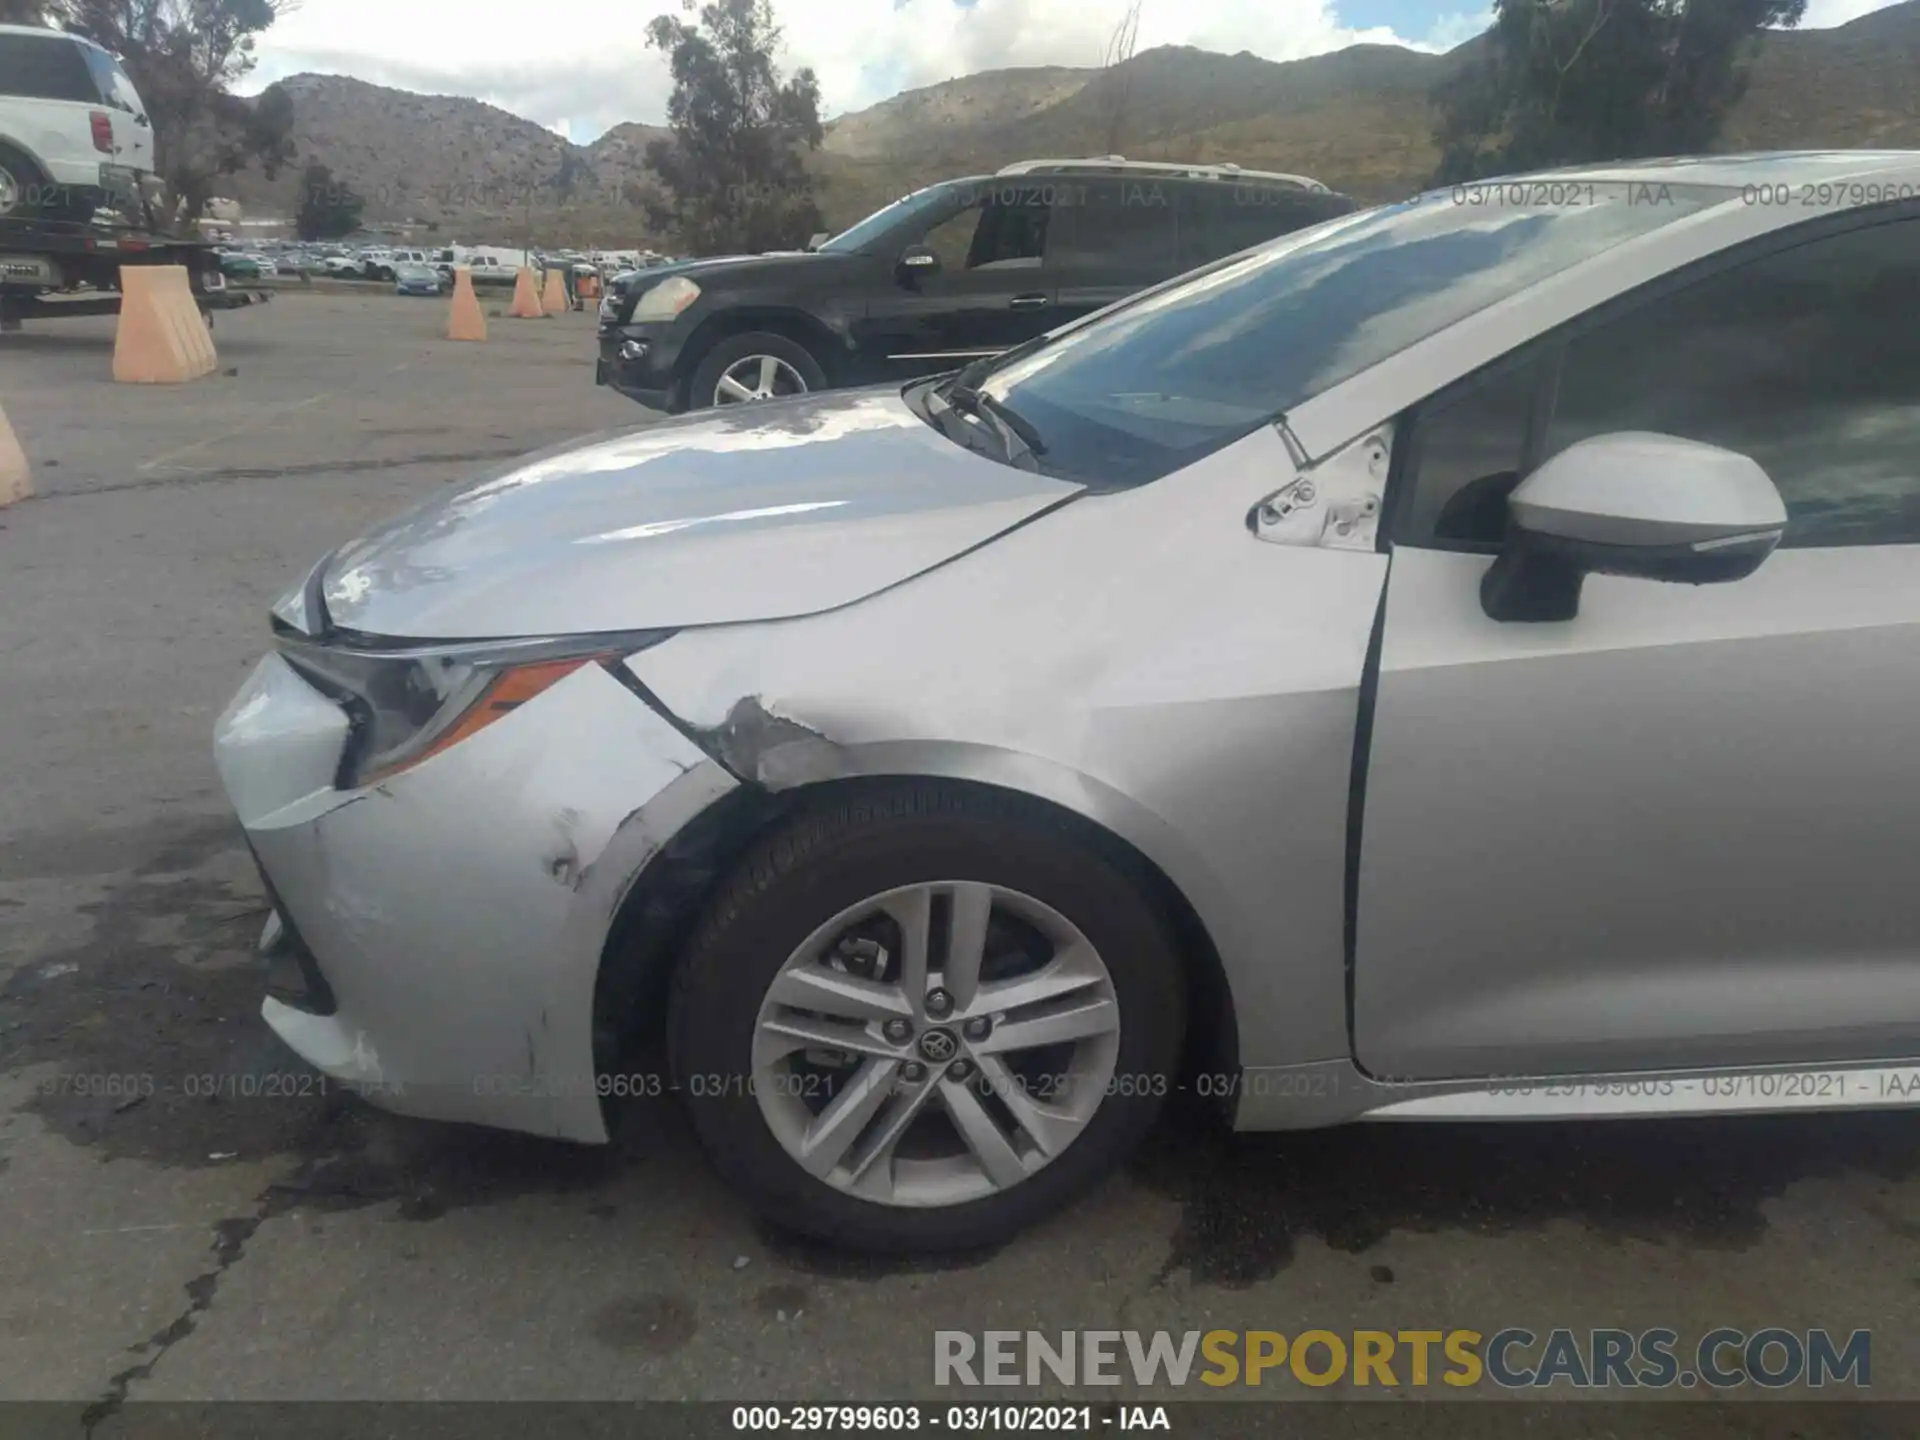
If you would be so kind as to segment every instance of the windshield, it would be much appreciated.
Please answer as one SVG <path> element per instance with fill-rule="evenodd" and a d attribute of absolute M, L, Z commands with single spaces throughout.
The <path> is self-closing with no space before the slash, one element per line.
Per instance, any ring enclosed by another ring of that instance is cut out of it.
<path fill-rule="evenodd" d="M 1047 471 L 1109 489 L 1144 483 L 1189 464 L 1398 351 L 1599 252 L 1728 198 L 1723 188 L 1702 186 L 1639 187 L 1584 182 L 1462 187 L 1343 217 L 1229 258 L 1126 301 L 1092 323 L 1069 327 L 1035 348 L 1011 353 L 978 386 L 1044 438 Z"/>
<path fill-rule="evenodd" d="M 929 187 L 913 193 L 881 209 L 842 233 L 820 244 L 817 248 L 822 253 L 852 253 L 860 251 L 900 225 L 916 217 L 926 217 L 930 226 L 936 213 L 950 206 L 957 210 L 976 181 L 956 180 Z"/>

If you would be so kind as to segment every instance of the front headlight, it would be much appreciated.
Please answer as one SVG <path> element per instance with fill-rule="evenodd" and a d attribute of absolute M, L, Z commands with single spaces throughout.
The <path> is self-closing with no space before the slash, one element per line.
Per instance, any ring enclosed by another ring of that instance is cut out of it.
<path fill-rule="evenodd" d="M 388 650 L 318 645 L 281 637 L 282 658 L 347 710 L 354 724 L 336 784 L 342 789 L 357 788 L 388 779 L 475 734 L 586 665 L 618 666 L 626 657 L 666 639 L 673 632 L 662 630 L 581 637 L 427 646 Z"/>
<path fill-rule="evenodd" d="M 687 278 L 677 276 L 666 279 L 642 293 L 631 316 L 631 322 L 659 322 L 673 319 L 699 298 L 701 291 L 699 286 Z"/>

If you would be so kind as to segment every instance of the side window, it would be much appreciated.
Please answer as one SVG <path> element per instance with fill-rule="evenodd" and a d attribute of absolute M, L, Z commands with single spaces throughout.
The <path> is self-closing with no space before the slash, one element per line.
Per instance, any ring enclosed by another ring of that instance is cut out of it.
<path fill-rule="evenodd" d="M 1463 492 L 1480 481 L 1486 490 L 1510 455 L 1518 472 L 1588 436 L 1630 429 L 1663 432 L 1735 449 L 1756 459 L 1777 485 L 1789 510 L 1785 547 L 1920 543 L 1920 326 L 1920 221 L 1900 220 L 1848 231 L 1755 259 L 1541 345 L 1536 364 L 1513 366 L 1433 402 L 1416 427 L 1413 493 L 1398 529 L 1405 544 L 1497 543 L 1505 506 L 1475 506 Z"/>
<path fill-rule="evenodd" d="M 1900 221 L 1847 232 L 1756 260 L 1573 339 L 1567 347 L 1544 453 L 1549 455 L 1584 437 L 1612 430 L 1654 430 L 1717 444 L 1750 455 L 1768 472 L 1788 506 L 1787 546 L 1920 543 L 1920 285 L 1920 221 Z"/>
<path fill-rule="evenodd" d="M 965 270 L 977 233 L 981 230 L 985 207 L 977 203 L 969 205 L 929 228 L 920 241 L 938 255 L 944 274 Z"/>
<path fill-rule="evenodd" d="M 0 95 L 67 101 L 93 105 L 105 103 L 89 69 L 83 47 L 69 39 L 54 35 L 0 34 Z"/>
<path fill-rule="evenodd" d="M 1414 545 L 1437 543 L 1450 547 L 1495 547 L 1505 530 L 1506 499 L 1523 474 L 1541 384 L 1542 366 L 1536 353 L 1490 370 L 1425 406 L 1413 431 L 1410 475 L 1416 477 L 1405 510 L 1393 523 L 1398 541 Z"/>
<path fill-rule="evenodd" d="M 1173 181 L 1151 178 L 1138 180 L 1100 179 L 1072 183 L 1074 205 L 1055 207 L 1056 232 L 1046 256 L 1049 266 L 1137 272 L 1160 279 L 1180 272 L 1178 215 L 1181 186 Z"/>
<path fill-rule="evenodd" d="M 1191 185 L 1190 221 L 1182 230 L 1182 264 L 1190 267 L 1230 255 L 1306 226 L 1337 213 L 1322 196 L 1289 187 L 1215 181 Z"/>
<path fill-rule="evenodd" d="M 996 268 L 1027 268 L 1039 266 L 1046 251 L 1049 214 L 1046 204 L 1015 196 L 1009 204 L 996 197 L 985 206 L 969 252 L 967 263 L 969 269 Z"/>

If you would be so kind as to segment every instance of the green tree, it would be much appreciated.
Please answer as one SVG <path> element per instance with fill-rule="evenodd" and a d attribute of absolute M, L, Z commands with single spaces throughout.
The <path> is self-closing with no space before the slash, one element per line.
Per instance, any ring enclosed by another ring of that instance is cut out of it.
<path fill-rule="evenodd" d="M 1443 156 L 1436 181 L 1443 184 L 1546 166 L 1694 153 L 1709 149 L 1730 109 L 1744 91 L 1763 29 L 1797 25 L 1805 10 L 1805 0 L 1496 0 L 1494 24 L 1459 70 L 1436 91 L 1436 139 Z"/>
<path fill-rule="evenodd" d="M 674 87 L 667 111 L 673 138 L 649 142 L 646 162 L 658 176 L 662 194 L 647 207 L 652 227 L 676 234 L 681 246 L 698 254 L 797 247 L 820 228 L 820 214 L 802 155 L 820 146 L 819 86 L 812 69 L 800 69 L 783 82 L 774 61 L 781 35 L 769 0 L 712 0 L 698 7 L 696 23 L 663 14 L 647 25 L 648 44 L 668 54 Z M 695 0 L 682 0 L 682 10 L 695 14 Z"/>
<path fill-rule="evenodd" d="M 251 102 L 231 94 L 232 86 L 254 69 L 256 40 L 294 0 L 47 0 L 46 13 L 65 28 L 94 40 L 121 57 L 146 106 L 155 132 L 156 168 L 168 187 L 170 213 L 162 221 L 186 226 L 199 216 L 223 179 L 256 162 L 270 179 L 293 158 L 291 98 L 276 85 Z"/>
<path fill-rule="evenodd" d="M 349 234 L 360 227 L 364 201 L 346 182 L 336 179 L 328 166 L 311 160 L 304 169 L 300 201 L 295 220 L 297 236 L 304 240 L 335 239 Z"/>

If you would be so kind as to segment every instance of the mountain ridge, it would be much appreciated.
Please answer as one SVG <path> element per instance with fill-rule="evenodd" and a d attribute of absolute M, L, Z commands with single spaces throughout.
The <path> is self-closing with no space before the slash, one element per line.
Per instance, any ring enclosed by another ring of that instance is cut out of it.
<path fill-rule="evenodd" d="M 1432 91 L 1485 41 L 1482 36 L 1444 54 L 1369 43 L 1286 63 L 1173 45 L 1144 51 L 1114 70 L 1035 65 L 987 71 L 909 90 L 827 123 L 823 148 L 808 158 L 828 223 L 843 227 L 906 191 L 948 176 L 991 171 L 1016 159 L 1120 152 L 1137 159 L 1183 159 L 1310 174 L 1367 202 L 1401 197 L 1424 184 L 1434 167 Z M 423 95 L 346 77 L 302 74 L 280 82 L 294 99 L 297 160 L 272 181 L 253 170 L 235 178 L 234 194 L 250 214 L 292 214 L 305 162 L 318 159 L 366 198 L 369 223 L 412 220 L 423 227 L 486 231 L 487 239 L 636 244 L 647 240 L 644 203 L 654 184 L 644 162 L 647 143 L 669 131 L 629 121 L 580 146 L 527 119 L 470 97 Z M 1829 30 L 1769 32 L 1760 42 L 1748 90 L 1729 115 L 1716 148 L 1723 150 L 1861 146 L 1920 147 L 1920 0 L 1907 0 Z"/>

